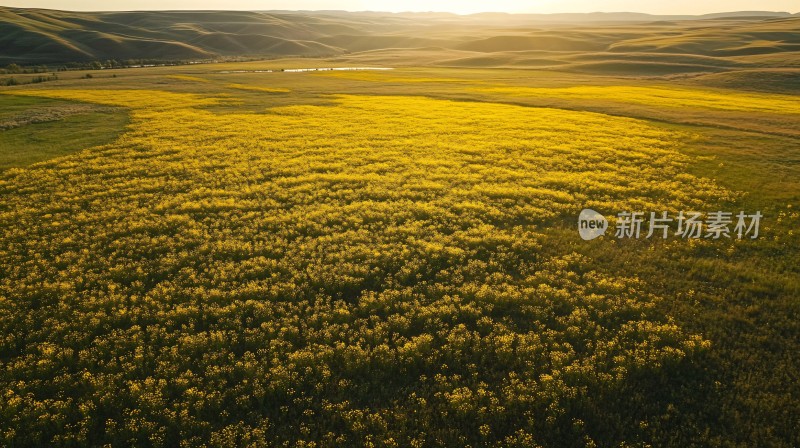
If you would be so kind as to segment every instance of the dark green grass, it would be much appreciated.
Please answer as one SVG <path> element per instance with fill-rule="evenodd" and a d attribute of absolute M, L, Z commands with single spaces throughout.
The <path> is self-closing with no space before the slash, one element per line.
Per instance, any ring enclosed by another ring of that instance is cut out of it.
<path fill-rule="evenodd" d="M 62 101 L 42 98 L 19 96 L 8 96 L 4 95 L 0 97 L 0 122 L 14 117 L 34 107 L 49 106 L 56 106 L 65 103 Z"/>

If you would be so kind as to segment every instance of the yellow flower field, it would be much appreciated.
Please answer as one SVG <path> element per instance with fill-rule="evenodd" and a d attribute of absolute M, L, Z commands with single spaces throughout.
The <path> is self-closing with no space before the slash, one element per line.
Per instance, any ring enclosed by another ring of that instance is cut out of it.
<path fill-rule="evenodd" d="M 736 92 L 720 92 L 682 87 L 632 86 L 580 86 L 559 88 L 511 87 L 497 86 L 498 87 L 475 88 L 476 91 L 520 97 L 547 97 L 580 100 L 606 100 L 678 109 L 687 107 L 726 111 L 760 112 L 795 115 L 800 113 L 800 104 L 795 97 L 785 95 Z"/>
<path fill-rule="evenodd" d="M 708 347 L 708 340 L 683 329 L 656 308 L 660 301 L 639 278 L 605 275 L 586 268 L 586 258 L 551 244 L 551 230 L 572 222 L 583 206 L 606 210 L 670 210 L 698 208 L 733 196 L 712 181 L 686 173 L 687 158 L 676 149 L 689 137 L 636 120 L 593 113 L 403 96 L 334 95 L 330 105 L 265 106 L 261 113 L 216 113 L 213 106 L 236 103 L 233 97 L 139 90 L 16 90 L 13 94 L 76 100 L 129 108 L 132 122 L 116 142 L 0 175 L 0 319 L 7 330 L 4 344 L 24 354 L 4 357 L 4 378 L 13 378 L 0 401 L 0 440 L 15 440 L 15 428 L 24 423 L 34 437 L 45 437 L 54 425 L 72 425 L 76 430 L 61 432 L 61 444 L 85 444 L 97 424 L 116 443 L 135 440 L 158 447 L 186 443 L 316 446 L 340 446 L 369 438 L 375 446 L 434 446 L 497 434 L 495 446 L 590 442 L 598 433 L 571 421 L 575 415 L 590 415 L 637 377 L 667 374 Z M 566 424 L 576 429 L 566 436 L 553 430 Z"/>

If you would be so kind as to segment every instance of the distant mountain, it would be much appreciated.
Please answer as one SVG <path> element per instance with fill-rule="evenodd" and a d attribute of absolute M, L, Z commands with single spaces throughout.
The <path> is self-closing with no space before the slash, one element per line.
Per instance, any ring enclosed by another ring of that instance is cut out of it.
<path fill-rule="evenodd" d="M 745 17 L 791 17 L 792 14 L 785 12 L 754 11 L 753 11 L 740 11 L 736 12 L 732 12 L 718 13 L 706 14 L 698 17 L 702 19 L 715 18 L 732 18 L 736 17 L 740 18 Z"/>
<path fill-rule="evenodd" d="M 0 7 L 0 66 L 11 63 L 32 64 L 135 59 L 162 60 L 193 60 L 240 56 L 265 57 L 321 57 L 391 49 L 444 49 L 453 53 L 461 63 L 490 63 L 502 59 L 519 61 L 523 52 L 629 52 L 666 53 L 719 56 L 790 51 L 797 51 L 800 20 L 786 12 L 734 12 L 695 16 L 661 16 L 633 13 L 545 14 L 516 14 L 486 13 L 463 16 L 446 13 L 399 13 L 324 11 L 168 11 L 146 12 L 80 12 Z M 626 24 L 649 23 L 647 32 L 625 28 Z M 699 21 L 704 21 L 703 30 L 688 31 Z M 509 57 L 495 57 L 500 52 L 510 53 Z"/>
<path fill-rule="evenodd" d="M 654 15 L 642 13 L 622 12 L 566 13 L 544 14 L 518 14 L 496 13 L 480 13 L 467 16 L 474 18 L 486 18 L 496 20 L 509 20 L 516 23 L 521 21 L 532 22 L 558 22 L 569 23 L 592 22 L 635 22 L 658 21 L 693 20 L 728 18 L 774 18 L 789 17 L 793 15 L 787 12 L 753 11 L 739 11 L 737 12 L 727 12 L 699 15 Z"/>

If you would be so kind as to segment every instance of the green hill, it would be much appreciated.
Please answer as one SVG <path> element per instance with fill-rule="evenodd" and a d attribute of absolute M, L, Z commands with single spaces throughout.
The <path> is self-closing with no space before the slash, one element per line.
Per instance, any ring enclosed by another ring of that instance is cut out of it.
<path fill-rule="evenodd" d="M 201 59 L 225 56 L 258 55 L 263 56 L 323 56 L 341 53 L 342 49 L 314 41 L 325 34 L 315 30 L 312 21 L 305 21 L 300 17 L 283 17 L 268 13 L 207 11 L 159 12 L 84 13 L 23 9 L 0 8 L 0 62 L 39 63 L 115 59 Z M 340 26 L 339 31 L 352 31 Z"/>
<path fill-rule="evenodd" d="M 404 65 L 428 65 L 448 67 L 500 67 L 533 68 L 619 76 L 662 77 L 747 71 L 749 77 L 756 71 L 800 66 L 800 17 L 784 13 L 740 12 L 695 16 L 661 16 L 627 13 L 520 15 L 490 13 L 465 16 L 442 13 L 401 13 L 322 11 L 174 11 L 142 12 L 76 12 L 0 7 L 0 66 L 11 64 L 38 64 L 135 59 L 158 60 L 202 60 L 232 57 L 276 58 L 285 57 L 330 57 L 338 63 Z M 794 74 L 769 78 L 780 81 L 779 91 L 784 83 L 795 83 Z M 709 79 L 729 83 L 729 76 Z"/>

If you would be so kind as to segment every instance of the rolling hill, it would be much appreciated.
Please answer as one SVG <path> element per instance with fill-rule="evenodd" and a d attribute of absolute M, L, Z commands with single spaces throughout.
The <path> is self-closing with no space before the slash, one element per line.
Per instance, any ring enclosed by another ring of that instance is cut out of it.
<path fill-rule="evenodd" d="M 348 26 L 315 29 L 315 19 L 305 20 L 301 17 L 283 17 L 268 13 L 208 11 L 89 13 L 0 8 L 0 61 L 14 61 L 24 63 L 46 63 L 91 60 L 149 58 L 171 60 L 180 59 L 187 60 L 239 55 L 300 56 L 322 56 L 340 53 L 344 50 L 314 41 L 325 35 L 321 30 L 332 32 L 354 32 Z"/>
<path fill-rule="evenodd" d="M 783 13 L 759 12 L 737 12 L 695 16 L 658 16 L 628 13 L 556 14 L 547 15 L 486 13 L 463 16 L 445 13 L 392 13 L 325 11 L 170 11 L 148 12 L 78 12 L 0 7 L 0 64 L 38 64 L 137 59 L 183 61 L 231 58 L 327 57 L 336 62 L 459 67 L 506 67 L 548 69 L 619 76 L 662 76 L 710 74 L 747 69 L 750 77 L 755 71 L 800 67 L 800 16 Z M 782 77 L 796 78 L 797 73 L 783 72 Z"/>

